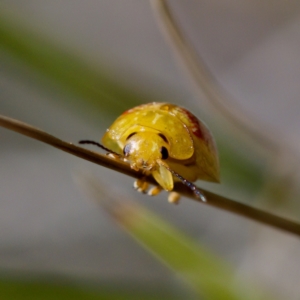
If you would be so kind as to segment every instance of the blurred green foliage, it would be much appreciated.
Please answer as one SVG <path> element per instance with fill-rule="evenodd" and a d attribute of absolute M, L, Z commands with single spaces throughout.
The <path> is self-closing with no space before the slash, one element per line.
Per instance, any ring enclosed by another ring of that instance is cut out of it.
<path fill-rule="evenodd" d="M 257 286 L 240 278 L 237 278 L 235 273 L 231 267 L 216 255 L 158 216 L 144 207 L 113 194 L 112 192 L 108 193 L 98 186 L 98 182 L 91 179 L 84 179 L 86 188 L 89 192 L 101 206 L 112 218 L 122 228 L 140 243 L 158 259 L 172 270 L 179 276 L 196 295 L 196 299 L 223 300 L 266 300 L 271 298 Z"/>
<path fill-rule="evenodd" d="M 69 283 L 62 281 L 58 282 L 57 279 L 53 282 L 45 279 L 43 280 L 36 279 L 28 280 L 17 280 L 10 279 L 0 280 L 0 296 L 1 300 L 71 300 L 69 299 L 77 300 L 101 300 L 105 299 L 114 300 L 138 300 L 142 299 L 146 300 L 163 299 L 167 300 L 175 299 L 181 299 L 170 291 L 153 289 L 152 290 L 148 287 L 143 289 L 140 287 L 126 287 L 123 285 L 117 283 L 113 285 L 113 284 L 98 285 L 98 287 L 81 284 Z"/>
<path fill-rule="evenodd" d="M 87 104 L 100 105 L 102 109 L 111 113 L 116 111 L 116 107 L 121 111 L 141 103 L 141 95 L 124 86 L 105 68 L 95 70 L 95 69 L 81 58 L 74 55 L 69 51 L 65 51 L 61 47 L 56 46 L 45 38 L 37 37 L 32 32 L 0 15 L 0 47 L 17 60 L 38 72 L 46 78 L 50 79 L 59 84 L 62 88 L 71 93 L 82 97 Z M 144 102 L 150 102 L 155 100 L 150 98 L 147 95 L 143 95 Z"/>

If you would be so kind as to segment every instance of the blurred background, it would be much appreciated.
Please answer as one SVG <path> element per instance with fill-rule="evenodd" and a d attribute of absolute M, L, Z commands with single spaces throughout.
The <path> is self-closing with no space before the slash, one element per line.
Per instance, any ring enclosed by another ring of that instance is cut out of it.
<path fill-rule="evenodd" d="M 186 107 L 205 122 L 215 135 L 220 153 L 222 185 L 197 182 L 199 186 L 241 202 L 299 221 L 300 211 L 299 201 L 300 107 L 299 95 L 300 61 L 300 3 L 294 0 L 281 1 L 215 0 L 181 1 L 173 0 L 170 6 L 180 25 L 219 83 L 233 98 L 232 103 L 238 105 L 255 122 L 275 134 L 280 148 L 271 153 L 235 130 L 233 125 L 195 93 L 194 87 L 161 32 L 149 1 L 86 0 L 44 1 L 1 0 L 0 8 L 0 113 L 26 122 L 60 138 L 75 143 L 82 139 L 100 140 L 105 131 L 121 112 L 136 105 L 153 101 L 171 102 Z M 116 226 L 103 210 L 89 198 L 77 183 L 79 174 L 90 173 L 112 198 L 116 194 L 141 204 L 209 249 L 232 267 L 236 275 L 254 279 L 281 299 L 299 299 L 300 263 L 299 259 L 300 243 L 297 237 L 253 222 L 239 216 L 185 199 L 177 206 L 168 204 L 165 193 L 153 198 L 138 194 L 132 188 L 132 179 L 69 155 L 39 142 L 0 128 L 0 276 L 3 298 L 14 281 L 31 283 L 41 278 L 46 282 L 65 282 L 77 287 L 88 286 L 98 291 L 99 287 L 131 290 L 154 296 L 160 291 L 166 294 L 156 299 L 192 297 L 178 281 L 177 276 Z"/>

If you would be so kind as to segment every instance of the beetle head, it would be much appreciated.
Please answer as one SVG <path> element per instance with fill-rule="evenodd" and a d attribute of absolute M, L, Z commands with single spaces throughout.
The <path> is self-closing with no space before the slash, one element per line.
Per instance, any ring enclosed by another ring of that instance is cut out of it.
<path fill-rule="evenodd" d="M 144 132 L 134 132 L 128 135 L 125 145 L 123 149 L 123 153 L 126 159 L 130 162 L 131 168 L 136 170 L 140 170 L 151 171 L 157 168 L 157 163 L 158 159 L 164 160 L 168 158 L 169 154 L 169 149 L 168 141 L 165 136 L 159 133 L 143 131 Z"/>

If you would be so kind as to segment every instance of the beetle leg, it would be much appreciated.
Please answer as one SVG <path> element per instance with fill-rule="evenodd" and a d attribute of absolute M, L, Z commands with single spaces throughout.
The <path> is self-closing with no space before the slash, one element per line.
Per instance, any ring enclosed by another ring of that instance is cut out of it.
<path fill-rule="evenodd" d="M 156 186 L 152 187 L 148 192 L 148 195 L 152 196 L 156 196 L 157 195 L 163 190 L 161 186 Z"/>
<path fill-rule="evenodd" d="M 168 202 L 174 204 L 178 204 L 180 199 L 180 194 L 176 192 L 170 192 L 168 196 Z"/>
<path fill-rule="evenodd" d="M 145 193 L 148 188 L 149 185 L 148 182 L 146 182 L 144 178 L 140 179 L 136 179 L 138 180 L 134 181 L 133 186 L 138 192 Z"/>

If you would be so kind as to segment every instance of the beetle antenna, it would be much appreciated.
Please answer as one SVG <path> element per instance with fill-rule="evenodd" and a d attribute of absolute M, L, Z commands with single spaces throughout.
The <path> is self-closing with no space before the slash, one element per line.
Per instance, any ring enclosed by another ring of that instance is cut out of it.
<path fill-rule="evenodd" d="M 196 197 L 200 198 L 203 202 L 207 202 L 207 200 L 203 192 L 196 187 L 193 183 L 187 180 L 179 174 L 173 170 L 166 164 L 160 160 L 157 162 L 162 165 L 175 176 L 179 179 L 180 179 L 181 182 L 192 190 Z"/>
<path fill-rule="evenodd" d="M 119 156 L 121 155 L 105 147 L 99 143 L 91 140 L 82 140 L 78 142 L 80 143 L 78 144 L 90 144 L 95 145 L 106 151 L 115 155 Z"/>

